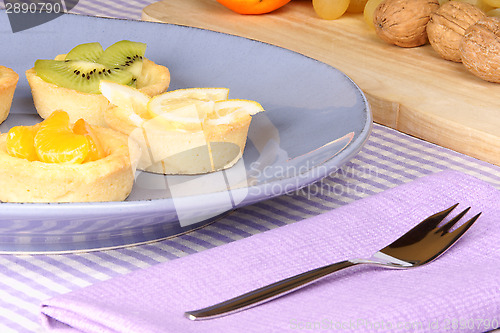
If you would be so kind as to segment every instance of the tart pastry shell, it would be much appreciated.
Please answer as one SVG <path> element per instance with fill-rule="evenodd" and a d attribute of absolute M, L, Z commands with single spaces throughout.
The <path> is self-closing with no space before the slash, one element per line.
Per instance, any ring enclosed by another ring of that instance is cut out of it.
<path fill-rule="evenodd" d="M 121 109 L 117 107 L 111 107 L 105 111 L 105 118 L 109 127 L 130 136 L 141 147 L 141 154 L 137 169 L 154 173 L 175 175 L 180 174 L 201 174 L 226 169 L 234 165 L 241 157 L 246 144 L 248 130 L 251 120 L 251 116 L 244 117 L 238 122 L 234 124 L 204 125 L 202 130 L 197 131 L 167 130 L 162 122 L 161 117 L 145 120 L 140 125 Z"/>
<path fill-rule="evenodd" d="M 122 201 L 129 195 L 132 189 L 136 164 L 139 154 L 138 147 L 134 144 L 130 145 L 127 136 L 108 128 L 94 127 L 96 133 L 105 149 L 109 154 L 104 158 L 94 161 L 80 164 L 62 163 L 46 163 L 38 161 L 29 161 L 25 159 L 10 156 L 6 149 L 6 133 L 0 135 L 0 175 L 0 201 L 7 202 L 87 202 Z"/>
<path fill-rule="evenodd" d="M 11 69 L 0 65 L 0 124 L 8 117 L 10 110 L 13 97 L 17 84 L 19 76 Z"/>

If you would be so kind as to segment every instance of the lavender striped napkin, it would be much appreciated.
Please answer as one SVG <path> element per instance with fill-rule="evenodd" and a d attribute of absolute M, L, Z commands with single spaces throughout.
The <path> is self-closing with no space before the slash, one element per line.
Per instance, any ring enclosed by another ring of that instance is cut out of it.
<path fill-rule="evenodd" d="M 225 245 L 138 271 L 48 300 L 41 306 L 45 328 L 66 330 L 71 327 L 85 332 L 245 332 L 324 331 L 393 332 L 482 332 L 500 326 L 500 192 L 480 180 L 455 171 L 446 171 L 429 176 L 350 204 L 321 215 Z M 472 206 L 469 217 L 481 210 L 483 215 L 457 244 L 435 262 L 423 267 L 407 270 L 392 270 L 359 266 L 345 270 L 294 293 L 252 309 L 218 319 L 196 322 L 185 319 L 182 312 L 210 305 L 283 278 L 326 264 L 350 258 L 369 256 L 395 239 L 425 217 L 450 206 L 460 201 L 460 208 Z"/>

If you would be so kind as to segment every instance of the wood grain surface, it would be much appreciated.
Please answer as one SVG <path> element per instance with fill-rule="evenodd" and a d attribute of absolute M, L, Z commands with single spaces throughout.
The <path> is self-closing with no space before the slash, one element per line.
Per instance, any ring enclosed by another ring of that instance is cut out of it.
<path fill-rule="evenodd" d="M 331 21 L 321 19 L 315 14 L 310 0 L 294 0 L 280 9 L 266 15 L 239 15 L 227 9 L 214 0 L 164 0 L 143 8 L 143 20 L 197 27 L 242 36 L 287 48 L 332 65 L 347 74 L 366 94 L 371 105 L 375 121 L 406 133 L 500 166 L 500 84 L 486 82 L 469 73 L 462 64 L 443 60 L 434 52 L 430 45 L 406 49 L 384 43 L 367 25 L 360 14 L 346 14 L 342 18 Z"/>

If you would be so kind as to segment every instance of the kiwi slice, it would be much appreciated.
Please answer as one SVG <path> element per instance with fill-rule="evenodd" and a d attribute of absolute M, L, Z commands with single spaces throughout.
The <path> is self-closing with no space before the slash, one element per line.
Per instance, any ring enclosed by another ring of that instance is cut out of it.
<path fill-rule="evenodd" d="M 146 43 L 134 42 L 126 40 L 122 40 L 108 47 L 103 53 L 100 58 L 95 61 L 115 70 L 123 69 L 133 74 L 134 79 L 137 79 L 141 73 L 143 59 L 146 49 Z"/>
<path fill-rule="evenodd" d="M 86 43 L 78 45 L 68 52 L 65 58 L 67 60 L 79 60 L 95 62 L 100 57 L 101 57 L 104 51 L 100 43 L 96 42 L 91 43 Z"/>
<path fill-rule="evenodd" d="M 99 88 L 99 84 L 101 79 L 109 80 L 121 84 L 127 85 L 134 79 L 130 72 L 123 70 L 110 69 L 103 65 L 89 61 L 77 60 L 65 60 L 61 61 L 55 60 L 36 60 L 34 68 L 37 75 L 47 82 L 71 89 L 87 93 L 92 93 L 96 94 L 100 93 Z"/>

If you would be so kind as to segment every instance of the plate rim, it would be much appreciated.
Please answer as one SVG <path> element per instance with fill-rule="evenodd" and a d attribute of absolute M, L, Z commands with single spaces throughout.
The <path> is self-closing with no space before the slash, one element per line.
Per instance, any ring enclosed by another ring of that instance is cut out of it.
<path fill-rule="evenodd" d="M 255 39 L 228 33 L 186 25 L 129 19 L 105 17 L 99 17 L 70 13 L 66 13 L 55 19 L 57 20 L 69 16 L 78 20 L 90 20 L 128 23 L 146 25 L 167 25 L 174 26 L 184 29 L 191 29 L 228 36 L 234 38 L 247 40 L 258 43 L 303 57 L 327 67 L 343 76 L 356 91 L 362 99 L 365 109 L 366 118 L 362 129 L 348 146 L 330 159 L 307 170 L 306 174 L 300 188 L 321 180 L 329 174 L 337 166 L 342 166 L 360 151 L 370 136 L 373 124 L 373 116 L 370 105 L 366 96 L 357 84 L 344 72 L 333 66 L 311 57 L 283 47 Z M 136 214 L 145 211 L 150 212 L 154 211 L 162 212 L 166 202 L 173 203 L 173 198 L 159 198 L 154 199 L 95 202 L 59 202 L 36 203 L 0 202 L 1 216 L 15 212 L 20 218 L 33 216 L 27 212 L 36 209 L 38 210 L 54 210 L 58 215 L 69 210 L 94 208 L 100 214 L 114 212 L 119 208 L 121 216 L 124 209 Z M 297 177 L 288 177 L 254 186 L 244 187 L 243 189 L 263 188 L 276 184 L 282 184 Z M 306 175 L 326 164 L 328 172 L 324 172 L 314 178 Z M 246 203 L 244 205 L 251 204 L 282 195 L 287 193 L 283 192 L 260 198 L 254 202 Z M 185 197 L 191 199 L 204 198 L 218 192 Z M 235 189 L 233 191 L 241 191 L 242 189 Z"/>

